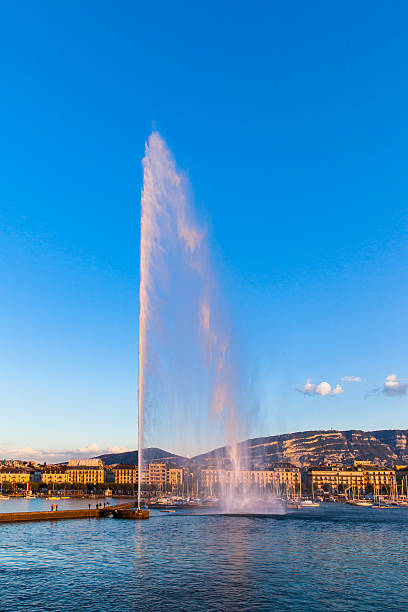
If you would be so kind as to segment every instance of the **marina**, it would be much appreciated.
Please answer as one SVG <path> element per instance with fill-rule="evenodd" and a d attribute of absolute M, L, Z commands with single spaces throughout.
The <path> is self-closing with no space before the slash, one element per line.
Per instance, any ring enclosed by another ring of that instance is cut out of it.
<path fill-rule="evenodd" d="M 183 515 L 192 513 L 201 514 L 230 514 L 221 501 L 214 498 L 210 501 L 205 498 L 184 499 L 179 496 L 143 499 L 141 508 L 137 508 L 137 498 L 114 498 L 108 503 L 102 496 L 98 499 L 88 497 L 74 498 L 63 496 L 57 498 L 58 504 L 49 502 L 50 498 L 37 496 L 28 497 L 24 496 L 6 497 L 0 500 L 0 523 L 66 520 L 113 517 L 122 519 L 143 520 L 150 518 L 151 512 L 155 513 Z M 286 498 L 280 497 L 264 499 L 253 497 L 253 506 L 242 507 L 238 514 L 253 515 L 291 515 L 304 514 L 309 511 L 316 513 L 320 508 L 347 507 L 351 513 L 361 511 L 366 512 L 371 511 L 370 516 L 383 509 L 398 510 L 400 516 L 408 516 L 408 505 L 406 501 L 383 496 L 370 499 L 364 497 L 352 499 L 335 498 Z"/>

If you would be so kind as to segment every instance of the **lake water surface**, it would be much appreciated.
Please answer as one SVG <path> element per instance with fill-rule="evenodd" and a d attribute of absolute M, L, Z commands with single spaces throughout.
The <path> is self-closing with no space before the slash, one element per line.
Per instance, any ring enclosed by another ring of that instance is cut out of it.
<path fill-rule="evenodd" d="M 345 611 L 408 610 L 408 509 L 379 510 L 328 504 L 321 507 L 273 517 L 205 515 L 183 512 L 168 514 L 152 511 L 149 521 L 94 519 L 0 525 L 0 610 L 75 610 L 104 611 L 144 610 L 148 611 L 273 610 L 334 610 Z M 25 500 L 32 510 L 37 503 Z"/>

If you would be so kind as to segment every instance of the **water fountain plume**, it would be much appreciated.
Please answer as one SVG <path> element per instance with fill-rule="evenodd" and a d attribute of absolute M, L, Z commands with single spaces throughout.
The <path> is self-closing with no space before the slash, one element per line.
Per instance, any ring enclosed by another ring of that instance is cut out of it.
<path fill-rule="evenodd" d="M 194 450 L 206 450 L 219 444 L 228 444 L 227 456 L 217 460 L 220 483 L 226 462 L 233 472 L 233 487 L 230 482 L 222 484 L 222 494 L 231 506 L 240 482 L 240 476 L 246 459 L 239 451 L 238 440 L 244 437 L 237 399 L 238 382 L 235 370 L 229 323 L 210 261 L 208 233 L 196 220 L 189 193 L 188 181 L 177 168 L 173 156 L 158 132 L 153 132 L 148 139 L 143 165 L 144 174 L 141 202 L 139 350 L 138 420 L 139 471 L 138 482 L 138 501 L 139 507 L 142 475 L 142 448 L 146 440 L 146 415 L 152 417 L 156 410 L 160 414 L 152 431 L 154 445 L 159 445 L 164 433 L 167 439 L 166 444 L 171 444 L 184 454 L 189 446 Z"/>

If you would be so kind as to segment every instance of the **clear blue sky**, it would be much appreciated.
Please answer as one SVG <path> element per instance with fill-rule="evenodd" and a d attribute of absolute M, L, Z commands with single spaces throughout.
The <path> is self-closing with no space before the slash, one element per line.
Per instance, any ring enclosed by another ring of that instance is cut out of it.
<path fill-rule="evenodd" d="M 299 2 L 119 2 L 21 3 L 0 8 L 1 95 L 0 100 L 0 395 L 2 418 L 0 449 L 78 449 L 87 445 L 135 447 L 136 403 L 139 216 L 144 143 L 153 126 L 164 135 L 179 164 L 189 175 L 197 203 L 210 222 L 212 243 L 259 412 L 250 427 L 253 435 L 319 428 L 407 428 L 407 292 L 408 106 L 406 4 Z M 344 392 L 335 396 L 299 393 L 307 381 L 342 385 Z M 393 390 L 382 385 L 389 374 L 398 376 Z M 363 382 L 342 383 L 344 376 L 359 376 Z"/>

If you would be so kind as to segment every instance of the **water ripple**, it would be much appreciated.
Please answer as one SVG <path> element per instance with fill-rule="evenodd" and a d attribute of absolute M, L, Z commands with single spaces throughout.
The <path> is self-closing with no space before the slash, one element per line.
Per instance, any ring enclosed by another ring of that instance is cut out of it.
<path fill-rule="evenodd" d="M 408 563 L 406 559 L 408 510 L 394 510 L 378 513 L 362 508 L 327 507 L 296 517 L 292 515 L 275 519 L 213 515 L 165 515 L 153 512 L 150 521 L 139 522 L 108 519 L 0 525 L 0 610 L 48 610 L 121 611 L 125 610 L 168 611 L 192 610 L 196 611 L 303 610 L 375 611 L 408 609 Z"/>

